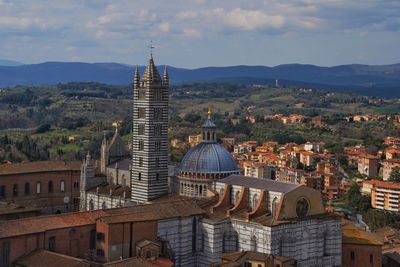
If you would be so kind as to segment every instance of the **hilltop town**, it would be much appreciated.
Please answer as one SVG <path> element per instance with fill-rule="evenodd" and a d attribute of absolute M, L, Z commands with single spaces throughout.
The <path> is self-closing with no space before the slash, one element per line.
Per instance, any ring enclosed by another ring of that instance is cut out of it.
<path fill-rule="evenodd" d="M 152 56 L 143 74 L 136 69 L 133 76 L 133 99 L 128 89 L 90 83 L 58 85 L 54 87 L 11 88 L 0 95 L 1 110 L 11 114 L 4 119 L 0 145 L 2 161 L 0 168 L 1 227 L 0 236 L 3 246 L 2 265 L 15 264 L 28 267 L 34 261 L 44 261 L 47 257 L 92 266 L 119 266 L 122 262 L 135 266 L 222 266 L 247 262 L 273 263 L 277 266 L 349 266 L 355 261 L 368 260 L 373 267 L 397 257 L 392 252 L 400 249 L 398 222 L 400 182 L 400 118 L 397 101 L 359 96 L 347 93 L 332 93 L 306 88 L 283 88 L 266 85 L 199 84 L 170 86 L 167 67 L 160 76 Z M 39 238 L 44 245 L 20 245 Z M 13 117 L 21 119 L 12 127 L 8 121 Z M 204 87 L 199 95 L 198 87 Z"/>

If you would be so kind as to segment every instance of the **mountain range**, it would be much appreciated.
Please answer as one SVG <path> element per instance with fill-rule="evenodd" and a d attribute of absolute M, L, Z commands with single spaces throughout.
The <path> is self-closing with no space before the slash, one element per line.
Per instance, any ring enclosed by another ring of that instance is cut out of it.
<path fill-rule="evenodd" d="M 362 65 L 356 64 L 327 67 L 299 64 L 287 64 L 273 67 L 259 66 L 250 66 L 208 67 L 193 69 L 187 69 L 168 66 L 171 84 L 194 82 L 229 82 L 252 83 L 274 83 L 277 78 L 280 86 L 305 86 L 333 90 L 345 90 L 363 94 L 390 97 L 400 97 L 400 64 L 386 65 Z M 0 66 L 0 87 L 7 87 L 19 85 L 47 85 L 71 82 L 87 82 L 91 81 L 109 84 L 124 85 L 132 83 L 134 67 L 116 63 L 92 63 L 70 62 L 47 62 L 38 64 L 20 65 L 16 63 Z M 140 66 L 139 71 L 143 73 L 145 66 Z M 160 74 L 165 66 L 159 66 Z"/>

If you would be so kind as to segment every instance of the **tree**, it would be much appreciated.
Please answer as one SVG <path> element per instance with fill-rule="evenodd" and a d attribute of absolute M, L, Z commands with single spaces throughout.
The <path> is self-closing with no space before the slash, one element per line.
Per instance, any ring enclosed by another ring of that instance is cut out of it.
<path fill-rule="evenodd" d="M 398 167 L 394 167 L 396 168 L 393 168 L 390 174 L 389 181 L 394 182 L 400 182 L 400 168 Z"/>
<path fill-rule="evenodd" d="M 197 113 L 191 112 L 189 113 L 184 116 L 184 120 L 192 123 L 195 123 L 201 119 L 201 116 Z"/>
<path fill-rule="evenodd" d="M 371 201 L 370 197 L 365 196 L 361 195 L 359 188 L 359 186 L 355 183 L 353 183 L 346 196 L 347 204 L 356 212 L 365 212 L 369 209 L 371 208 Z"/>

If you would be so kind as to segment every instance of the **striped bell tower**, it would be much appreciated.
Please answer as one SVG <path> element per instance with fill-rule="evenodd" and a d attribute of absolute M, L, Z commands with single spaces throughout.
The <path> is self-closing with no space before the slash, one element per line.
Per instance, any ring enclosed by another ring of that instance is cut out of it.
<path fill-rule="evenodd" d="M 137 66 L 134 75 L 133 112 L 132 156 L 131 195 L 131 201 L 139 204 L 159 197 L 168 193 L 168 117 L 169 81 L 167 68 L 165 68 L 162 80 L 154 62 L 152 53 L 149 62 L 141 79 Z"/>

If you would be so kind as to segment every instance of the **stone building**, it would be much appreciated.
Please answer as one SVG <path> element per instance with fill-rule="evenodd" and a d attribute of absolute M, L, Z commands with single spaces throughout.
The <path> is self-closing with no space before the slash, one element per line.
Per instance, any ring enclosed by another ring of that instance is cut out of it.
<path fill-rule="evenodd" d="M 134 76 L 133 109 L 133 124 L 132 145 L 133 149 L 132 158 L 131 187 L 132 192 L 131 197 L 132 202 L 143 203 L 149 200 L 159 197 L 168 193 L 168 115 L 169 83 L 168 73 L 166 67 L 163 76 L 162 80 L 151 56 L 148 65 L 140 80 L 138 68 L 137 67 Z"/>
<path fill-rule="evenodd" d="M 3 201 L 25 206 L 40 208 L 43 213 L 58 213 L 78 210 L 79 204 L 80 162 L 52 161 L 38 161 L 36 162 L 28 162 L 8 164 L 4 164 L 0 165 L 0 201 Z"/>
<path fill-rule="evenodd" d="M 346 224 L 343 228 L 342 266 L 363 267 L 382 267 L 382 243 L 370 234 L 355 226 L 351 224 Z"/>
<path fill-rule="evenodd" d="M 127 149 L 120 136 L 117 127 L 110 143 L 107 139 L 106 133 L 104 136 L 101 147 L 100 172 L 105 175 L 109 184 L 115 184 L 130 185 L 130 178 L 129 163 L 127 166 L 126 162 L 131 158 L 130 154 Z"/>
<path fill-rule="evenodd" d="M 124 177 L 130 177 L 130 159 L 123 159 L 116 162 L 114 167 L 104 166 L 108 176 L 104 176 L 104 174 L 98 172 L 95 161 L 91 159 L 90 154 L 88 154 L 81 167 L 80 201 L 80 211 L 121 207 L 127 204 L 130 200 L 130 179 L 121 179 Z"/>
<path fill-rule="evenodd" d="M 171 178 L 171 184 L 170 186 L 173 192 L 180 195 L 192 197 L 209 197 L 208 190 L 215 190 L 215 183 L 217 180 L 239 172 L 236 163 L 227 149 L 217 142 L 216 131 L 216 127 L 211 118 L 211 111 L 209 110 L 207 119 L 202 128 L 202 142 L 189 150 L 184 157 L 176 170 L 176 175 Z"/>
<path fill-rule="evenodd" d="M 299 266 L 341 266 L 341 223 L 339 218 L 325 213 L 320 193 L 315 190 L 301 185 L 236 175 L 232 175 L 217 182 L 216 189 L 219 194 L 217 203 L 205 208 L 208 212 L 206 217 L 202 218 L 200 236 L 205 236 L 205 245 L 200 248 L 200 266 L 205 266 L 210 260 L 216 262 L 223 253 L 239 251 L 255 251 L 270 254 L 290 257 L 296 260 Z"/>

